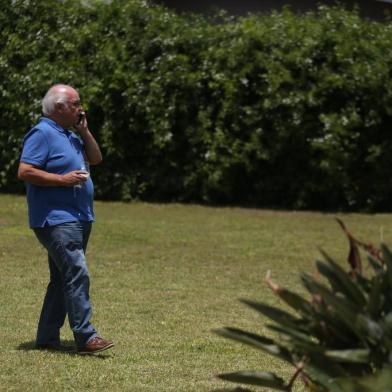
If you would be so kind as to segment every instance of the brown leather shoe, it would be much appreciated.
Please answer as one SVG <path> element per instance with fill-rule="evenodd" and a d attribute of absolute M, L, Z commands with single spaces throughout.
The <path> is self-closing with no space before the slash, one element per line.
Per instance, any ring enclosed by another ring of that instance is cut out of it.
<path fill-rule="evenodd" d="M 96 336 L 91 339 L 87 342 L 85 346 L 81 347 L 78 348 L 78 353 L 81 354 L 92 354 L 101 352 L 106 350 L 114 346 L 114 342 L 105 340 L 103 338 Z"/>

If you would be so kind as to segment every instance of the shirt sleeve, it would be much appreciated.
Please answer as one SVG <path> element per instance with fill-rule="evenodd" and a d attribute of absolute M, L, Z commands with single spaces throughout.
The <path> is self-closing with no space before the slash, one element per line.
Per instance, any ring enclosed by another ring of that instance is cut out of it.
<path fill-rule="evenodd" d="M 46 164 L 49 153 L 48 143 L 45 137 L 42 132 L 38 129 L 32 129 L 26 136 L 24 140 L 22 152 L 20 160 L 21 162 L 31 164 L 42 168 Z"/>

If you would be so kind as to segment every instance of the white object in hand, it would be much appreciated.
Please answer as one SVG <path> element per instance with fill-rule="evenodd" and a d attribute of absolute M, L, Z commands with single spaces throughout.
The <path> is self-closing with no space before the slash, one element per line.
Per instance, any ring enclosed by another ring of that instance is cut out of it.
<path fill-rule="evenodd" d="M 78 174 L 87 179 L 90 175 L 89 170 L 88 163 L 84 163 L 83 165 L 82 163 L 80 170 L 79 169 Z M 75 185 L 76 188 L 81 188 L 83 184 L 84 183 L 80 183 Z"/>

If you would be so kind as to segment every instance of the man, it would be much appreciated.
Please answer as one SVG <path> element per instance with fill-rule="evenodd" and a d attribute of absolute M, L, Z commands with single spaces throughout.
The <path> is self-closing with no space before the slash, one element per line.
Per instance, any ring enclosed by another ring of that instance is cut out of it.
<path fill-rule="evenodd" d="M 86 170 L 86 166 L 99 164 L 102 160 L 100 149 L 95 139 L 89 130 L 87 120 L 81 104 L 78 92 L 72 86 L 57 84 L 49 89 L 42 101 L 43 118 L 25 135 L 18 173 L 18 178 L 26 182 L 29 223 L 39 241 L 48 252 L 50 279 L 43 305 L 38 327 L 36 344 L 38 348 L 60 350 L 60 329 L 63 325 L 67 314 L 77 347 L 77 351 L 81 354 L 97 353 L 113 347 L 113 342 L 102 339 L 90 322 L 92 312 L 89 296 L 89 277 L 86 264 L 85 253 L 94 217 L 93 206 L 93 183 Z M 69 130 L 72 126 L 79 136 Z"/>

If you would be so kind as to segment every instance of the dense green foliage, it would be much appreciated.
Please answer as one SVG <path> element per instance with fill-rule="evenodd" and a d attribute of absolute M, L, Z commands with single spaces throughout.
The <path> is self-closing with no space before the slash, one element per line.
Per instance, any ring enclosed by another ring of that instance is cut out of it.
<path fill-rule="evenodd" d="M 317 12 L 299 16 L 288 11 L 278 14 L 249 16 L 236 19 L 221 15 L 212 17 L 178 15 L 140 0 L 97 1 L 55 0 L 3 0 L 0 15 L 0 159 L 0 186 L 3 191 L 17 191 L 23 188 L 15 179 L 18 153 L 24 132 L 37 118 L 40 111 L 39 100 L 53 82 L 70 83 L 80 90 L 89 112 L 89 121 L 101 144 L 106 162 L 93 173 L 99 198 L 192 201 L 214 203 L 235 203 L 292 208 L 353 209 L 390 210 L 392 203 L 392 182 L 388 180 L 392 159 L 392 142 L 389 133 L 392 116 L 392 57 L 391 24 L 363 21 L 356 12 L 335 8 L 320 8 Z"/>
<path fill-rule="evenodd" d="M 381 245 L 381 251 L 372 246 L 358 241 L 347 231 L 343 223 L 339 221 L 346 233 L 350 242 L 350 252 L 348 260 L 351 268 L 348 272 L 324 252 L 324 260 L 316 262 L 318 273 L 317 277 L 307 273 L 301 275 L 302 284 L 310 295 L 308 299 L 274 283 L 268 275 L 266 280 L 273 291 L 295 314 L 268 304 L 245 300 L 242 301 L 272 321 L 266 327 L 279 335 L 274 339 L 235 328 L 226 328 L 215 331 L 220 335 L 241 342 L 270 354 L 292 365 L 296 369 L 289 383 L 271 372 L 241 372 L 219 375 L 225 380 L 291 392 L 295 381 L 299 375 L 309 390 L 316 392 L 339 392 L 352 391 L 373 392 L 386 391 L 385 386 L 392 378 L 392 254 L 387 246 Z M 363 271 L 359 247 L 363 247 L 367 252 L 370 271 Z M 369 383 L 368 376 L 373 376 Z"/>

